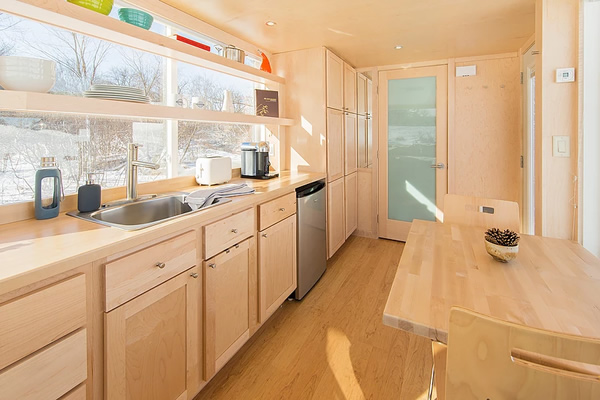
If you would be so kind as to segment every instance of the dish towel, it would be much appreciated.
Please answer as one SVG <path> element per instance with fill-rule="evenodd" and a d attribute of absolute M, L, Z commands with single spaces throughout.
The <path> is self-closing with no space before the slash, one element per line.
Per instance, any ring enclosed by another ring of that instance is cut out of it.
<path fill-rule="evenodd" d="M 210 205 L 214 203 L 215 200 L 219 198 L 241 196 L 251 194 L 255 192 L 255 190 L 246 184 L 225 184 L 213 189 L 212 188 L 200 189 L 193 192 L 186 196 L 184 202 L 188 204 L 194 211 Z"/>

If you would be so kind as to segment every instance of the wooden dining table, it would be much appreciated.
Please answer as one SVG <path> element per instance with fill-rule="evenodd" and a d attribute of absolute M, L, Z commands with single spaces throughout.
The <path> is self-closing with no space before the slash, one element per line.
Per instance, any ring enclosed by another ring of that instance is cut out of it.
<path fill-rule="evenodd" d="M 415 220 L 412 224 L 384 311 L 383 324 L 447 344 L 450 307 L 458 306 L 504 320 L 562 333 L 600 338 L 600 260 L 574 241 L 521 234 L 518 257 L 507 263 L 496 262 L 485 250 L 484 229 L 463 225 Z"/>

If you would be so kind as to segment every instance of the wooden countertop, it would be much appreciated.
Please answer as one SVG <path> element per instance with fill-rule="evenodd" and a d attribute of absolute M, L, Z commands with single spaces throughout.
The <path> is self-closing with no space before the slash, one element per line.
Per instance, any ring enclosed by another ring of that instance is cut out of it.
<path fill-rule="evenodd" d="M 232 198 L 230 203 L 195 213 L 137 231 L 128 231 L 102 225 L 61 214 L 56 218 L 48 220 L 29 220 L 0 225 L 0 294 L 4 293 L 97 260 L 107 256 L 180 231 L 221 216 L 233 213 L 291 192 L 303 185 L 326 177 L 325 173 L 304 173 L 282 172 L 279 178 L 263 181 L 248 179 L 233 179 L 230 183 L 246 183 L 256 189 L 256 194 Z M 199 186 L 179 188 L 183 191 L 199 190 Z"/>
<path fill-rule="evenodd" d="M 484 230 L 467 226 L 430 222 L 415 220 L 412 225 L 384 311 L 383 321 L 386 325 L 414 333 L 447 344 L 450 307 L 460 306 L 501 319 L 558 332 L 600 338 L 600 260 L 575 242 L 538 236 L 521 235 L 519 254 L 516 259 L 506 264 L 495 261 L 486 252 L 484 242 Z"/>

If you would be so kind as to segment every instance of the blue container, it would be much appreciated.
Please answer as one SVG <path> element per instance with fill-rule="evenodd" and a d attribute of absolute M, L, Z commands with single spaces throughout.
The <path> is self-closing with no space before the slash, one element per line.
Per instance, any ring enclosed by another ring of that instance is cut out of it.
<path fill-rule="evenodd" d="M 34 210 L 35 218 L 39 220 L 54 218 L 58 216 L 60 209 L 60 204 L 62 192 L 62 177 L 61 172 L 57 167 L 54 157 L 42 157 L 41 168 L 36 172 L 35 179 Z"/>

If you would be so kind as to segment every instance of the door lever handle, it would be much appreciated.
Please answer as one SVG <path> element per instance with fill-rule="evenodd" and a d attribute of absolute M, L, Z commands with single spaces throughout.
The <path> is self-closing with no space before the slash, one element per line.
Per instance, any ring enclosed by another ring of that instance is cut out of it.
<path fill-rule="evenodd" d="M 438 164 L 433 164 L 430 166 L 431 168 L 440 169 L 444 169 L 445 167 L 444 163 L 436 163 Z"/>

